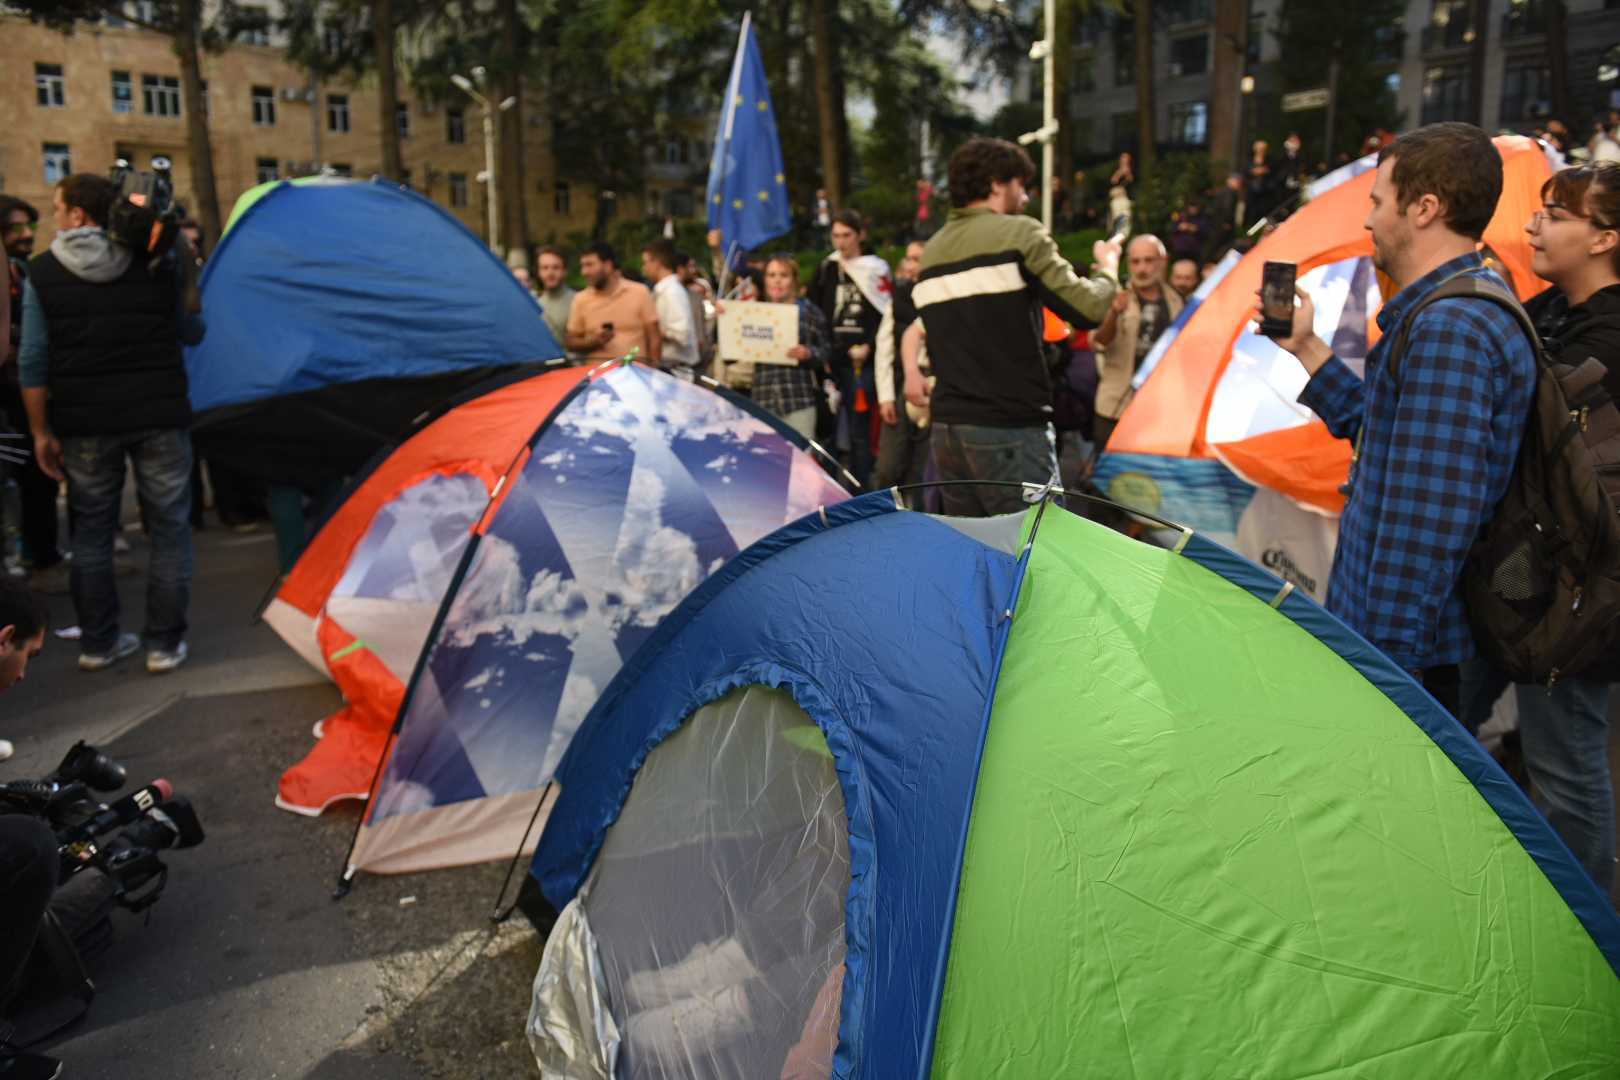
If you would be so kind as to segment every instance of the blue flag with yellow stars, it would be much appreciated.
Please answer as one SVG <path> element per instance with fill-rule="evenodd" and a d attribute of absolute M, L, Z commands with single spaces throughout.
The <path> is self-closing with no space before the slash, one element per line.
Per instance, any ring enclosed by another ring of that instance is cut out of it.
<path fill-rule="evenodd" d="M 782 155 L 766 75 L 749 15 L 745 15 L 725 101 L 717 128 L 707 190 L 708 227 L 722 231 L 722 243 L 727 250 L 748 250 L 788 231 L 791 226 Z"/>

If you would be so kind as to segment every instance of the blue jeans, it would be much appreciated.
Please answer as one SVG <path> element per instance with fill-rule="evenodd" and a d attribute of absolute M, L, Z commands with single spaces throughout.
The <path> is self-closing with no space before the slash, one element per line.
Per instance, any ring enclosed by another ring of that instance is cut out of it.
<path fill-rule="evenodd" d="M 1025 506 L 1022 489 L 1006 482 L 1045 485 L 1057 475 L 1056 438 L 1053 427 L 1003 428 L 974 425 L 934 423 L 930 443 L 932 459 L 940 481 L 998 481 L 1002 484 L 946 484 L 940 488 L 944 513 L 953 516 L 978 517 L 1020 512 Z"/>
<path fill-rule="evenodd" d="M 81 653 L 106 653 L 115 646 L 120 630 L 113 547 L 118 527 L 126 457 L 132 462 L 151 547 L 147 586 L 145 642 L 150 649 L 172 649 L 184 639 L 193 559 L 189 514 L 192 453 L 188 432 L 177 429 L 151 429 L 109 435 L 68 437 L 61 440 L 73 514 L 71 591 L 82 634 Z"/>
<path fill-rule="evenodd" d="M 1616 843 L 1615 803 L 1608 757 L 1610 685 L 1605 682 L 1570 677 L 1556 682 L 1550 690 L 1540 685 L 1520 684 L 1516 686 L 1521 746 L 1527 770 L 1542 810 L 1553 827 L 1606 896 L 1614 878 Z M 1461 719 L 1469 731 L 1477 731 L 1510 681 L 1481 659 L 1462 664 Z"/>

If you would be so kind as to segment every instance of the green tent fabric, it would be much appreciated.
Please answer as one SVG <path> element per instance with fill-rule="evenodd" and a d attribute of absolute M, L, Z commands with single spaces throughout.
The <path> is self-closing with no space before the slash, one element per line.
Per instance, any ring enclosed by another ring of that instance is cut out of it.
<path fill-rule="evenodd" d="M 1171 550 L 1136 542 L 1047 501 L 1016 517 L 968 522 L 912 513 L 878 492 L 808 516 L 744 550 L 682 602 L 603 691 L 565 755 L 532 873 L 569 930 L 547 942 L 528 1030 L 538 1060 L 620 1077 L 831 1075 L 837 1078 L 1235 1078 L 1620 1077 L 1620 918 L 1520 790 L 1412 678 L 1292 586 L 1191 531 Z M 826 843 L 828 797 L 804 736 L 818 726 L 837 777 L 847 844 Z M 748 766 L 664 768 L 701 726 L 710 748 Z M 758 777 L 792 777 L 802 802 L 760 799 Z M 770 930 L 793 886 L 825 885 Z M 616 1066 L 592 1037 L 618 1031 Z M 661 779 L 656 792 L 641 789 L 644 766 Z"/>
<path fill-rule="evenodd" d="M 1310 633 L 1203 565 L 1052 512 L 1040 525 L 1003 662 L 975 797 L 934 1057 L 934 1076 L 1620 1076 L 1620 983 L 1564 900 L 1476 789 L 1400 708 Z"/>

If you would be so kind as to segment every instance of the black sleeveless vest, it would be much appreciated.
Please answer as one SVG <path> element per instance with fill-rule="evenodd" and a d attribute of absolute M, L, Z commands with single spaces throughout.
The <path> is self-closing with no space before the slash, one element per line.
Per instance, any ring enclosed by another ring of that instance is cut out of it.
<path fill-rule="evenodd" d="M 90 283 L 71 273 L 48 251 L 30 262 L 30 279 L 44 310 L 49 341 L 50 422 L 59 436 L 112 434 L 148 429 L 189 428 L 191 418 L 179 328 L 176 282 L 171 270 L 149 271 L 146 262 L 137 258 L 123 275 L 109 283 Z"/>

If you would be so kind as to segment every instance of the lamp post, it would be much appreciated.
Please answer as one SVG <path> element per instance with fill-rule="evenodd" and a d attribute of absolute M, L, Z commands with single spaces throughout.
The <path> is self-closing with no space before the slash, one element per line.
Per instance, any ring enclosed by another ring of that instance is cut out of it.
<path fill-rule="evenodd" d="M 1053 227 L 1053 203 L 1052 180 L 1055 168 L 1055 139 L 1059 130 L 1055 101 L 1056 14 L 1057 0 L 1047 0 L 1043 5 L 1044 38 L 1032 44 L 1028 53 L 1030 60 L 1042 62 L 1043 82 L 1043 123 L 1039 129 L 1018 136 L 1018 144 L 1026 146 L 1039 141 L 1042 146 L 1041 220 L 1050 232 Z M 988 12 L 1004 4 L 1006 0 L 970 0 L 977 9 Z"/>
<path fill-rule="evenodd" d="M 476 101 L 481 108 L 486 167 L 480 178 L 486 185 L 486 202 L 488 213 L 489 246 L 499 253 L 499 209 L 493 117 L 496 110 L 503 112 L 515 106 L 517 98 L 511 95 L 492 108 L 490 99 L 476 87 L 473 81 L 458 73 L 451 76 L 451 82 Z M 481 65 L 473 68 L 472 73 L 479 87 L 486 84 L 487 70 Z"/>

